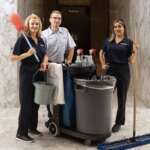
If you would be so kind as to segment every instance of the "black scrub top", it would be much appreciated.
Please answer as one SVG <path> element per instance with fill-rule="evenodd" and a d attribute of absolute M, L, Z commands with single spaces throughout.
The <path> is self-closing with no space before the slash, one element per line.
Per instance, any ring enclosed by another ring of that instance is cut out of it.
<path fill-rule="evenodd" d="M 42 62 L 43 58 L 46 54 L 46 50 L 45 45 L 43 39 L 39 37 L 38 39 L 38 43 L 36 44 L 32 38 L 27 36 L 27 37 L 33 48 L 35 48 L 36 52 L 37 55 L 40 61 L 40 63 Z M 17 40 L 14 47 L 13 54 L 18 55 L 20 55 L 27 52 L 30 48 L 27 42 L 24 37 L 25 36 L 20 36 Z M 34 64 L 38 63 L 34 55 L 30 56 L 22 60 L 21 59 L 22 64 Z"/>
<path fill-rule="evenodd" d="M 106 62 L 113 63 L 119 63 L 123 64 L 128 63 L 129 57 L 131 56 L 133 48 L 133 41 L 131 39 L 125 38 L 123 40 L 118 43 L 114 42 L 116 41 L 114 40 L 111 42 L 109 42 L 107 38 L 105 41 L 102 49 L 103 51 L 104 53 L 105 51 L 106 56 L 105 54 L 106 58 Z"/>

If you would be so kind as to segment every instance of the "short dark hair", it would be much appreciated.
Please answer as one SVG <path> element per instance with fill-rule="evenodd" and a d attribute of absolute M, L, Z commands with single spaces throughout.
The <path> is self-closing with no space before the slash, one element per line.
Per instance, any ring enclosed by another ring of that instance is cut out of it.
<path fill-rule="evenodd" d="M 50 18 L 52 14 L 55 13 L 60 14 L 62 17 L 62 13 L 58 10 L 53 10 L 50 14 Z"/>

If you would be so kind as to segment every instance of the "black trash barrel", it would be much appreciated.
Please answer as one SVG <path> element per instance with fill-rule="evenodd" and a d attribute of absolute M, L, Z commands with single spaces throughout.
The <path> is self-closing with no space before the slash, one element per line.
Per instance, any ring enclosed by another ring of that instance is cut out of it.
<path fill-rule="evenodd" d="M 111 124 L 112 104 L 112 99 L 115 82 L 116 81 L 114 77 L 107 76 L 107 79 L 106 77 L 98 80 L 92 80 L 78 79 L 74 79 L 75 85 L 75 92 L 76 112 L 76 127 L 77 131 L 87 134 L 95 134 L 93 135 L 107 134 L 111 132 Z"/>

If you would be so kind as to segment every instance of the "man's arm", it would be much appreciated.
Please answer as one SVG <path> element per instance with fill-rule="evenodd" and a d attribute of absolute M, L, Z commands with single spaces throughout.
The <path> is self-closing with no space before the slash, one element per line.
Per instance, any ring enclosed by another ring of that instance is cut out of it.
<path fill-rule="evenodd" d="M 66 63 L 68 64 L 72 62 L 72 60 L 74 53 L 74 48 L 73 48 L 71 49 L 70 49 L 67 56 Z"/>

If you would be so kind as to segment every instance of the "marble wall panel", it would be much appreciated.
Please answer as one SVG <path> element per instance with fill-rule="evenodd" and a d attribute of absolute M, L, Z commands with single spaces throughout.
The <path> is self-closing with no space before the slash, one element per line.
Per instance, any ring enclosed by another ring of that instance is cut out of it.
<path fill-rule="evenodd" d="M 16 31 L 9 21 L 9 17 L 11 13 L 16 11 L 17 9 L 17 1 L 15 0 L 0 0 L 0 83 L 0 107 L 12 107 L 17 105 L 18 103 L 18 94 L 16 94 L 18 90 L 17 87 L 17 63 L 13 63 L 10 61 L 11 49 L 17 37 L 17 35 Z"/>

